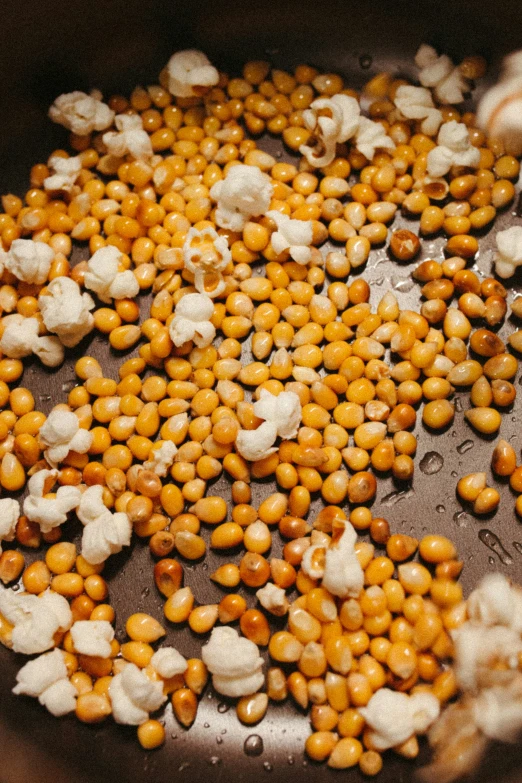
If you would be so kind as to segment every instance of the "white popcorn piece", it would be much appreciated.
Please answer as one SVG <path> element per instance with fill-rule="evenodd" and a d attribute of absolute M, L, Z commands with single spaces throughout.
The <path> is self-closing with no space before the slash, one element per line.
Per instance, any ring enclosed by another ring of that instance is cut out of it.
<path fill-rule="evenodd" d="M 503 625 L 511 628 L 522 634 L 522 591 L 512 586 L 507 578 L 502 573 L 492 573 L 486 575 L 468 598 L 467 607 L 468 619 L 486 626 Z"/>
<path fill-rule="evenodd" d="M 334 521 L 333 528 L 332 541 L 325 554 L 324 574 L 322 578 L 322 585 L 334 595 L 341 597 L 358 597 L 363 587 L 364 581 L 364 575 L 355 551 L 355 544 L 357 540 L 357 533 L 349 521 L 340 520 Z"/>
<path fill-rule="evenodd" d="M 164 478 L 167 474 L 169 469 L 172 465 L 178 450 L 176 445 L 171 441 L 164 440 L 155 443 L 152 447 L 147 461 L 143 463 L 143 467 L 147 470 L 151 470 L 159 476 Z"/>
<path fill-rule="evenodd" d="M 397 90 L 395 95 L 394 102 L 396 106 L 404 117 L 408 119 L 422 120 L 421 125 L 421 129 L 423 133 L 430 136 L 434 136 L 437 132 L 443 120 L 442 113 L 435 107 L 430 90 L 426 88 L 408 85 L 401 85 Z"/>
<path fill-rule="evenodd" d="M 185 268 L 194 275 L 194 286 L 198 292 L 214 298 L 222 294 L 226 287 L 221 273 L 227 266 L 231 259 L 231 254 L 226 237 L 218 235 L 214 228 L 208 226 L 200 230 L 193 227 L 189 229 L 182 249 Z"/>
<path fill-rule="evenodd" d="M 276 224 L 277 230 L 271 234 L 271 243 L 274 251 L 279 255 L 288 249 L 290 257 L 299 264 L 305 265 L 310 261 L 312 253 L 310 246 L 313 239 L 313 226 L 312 221 L 308 221 L 292 219 L 289 216 L 275 210 L 266 212 L 266 216 L 272 220 Z"/>
<path fill-rule="evenodd" d="M 3 317 L 4 331 L 0 343 L 0 351 L 5 355 L 11 358 L 22 358 L 34 353 L 46 366 L 55 367 L 63 361 L 64 357 L 63 347 L 58 337 L 52 336 L 38 336 L 39 324 L 37 318 L 25 318 L 16 312 Z"/>
<path fill-rule="evenodd" d="M 465 623 L 452 633 L 455 649 L 454 663 L 455 673 L 460 686 L 465 691 L 476 692 L 479 688 L 480 673 L 499 660 L 503 660 L 507 662 L 510 668 L 516 669 L 518 656 L 522 649 L 522 642 L 520 633 L 511 628 L 501 625 L 487 626 L 471 621 Z"/>
<path fill-rule="evenodd" d="M 157 673 L 164 679 L 169 679 L 185 672 L 188 666 L 187 660 L 173 647 L 164 647 L 157 650 L 152 657 L 150 663 Z"/>
<path fill-rule="evenodd" d="M 438 101 L 444 104 L 458 104 L 464 100 L 464 93 L 469 91 L 470 87 L 468 82 L 463 76 L 458 66 L 456 67 L 450 58 L 446 55 L 438 55 L 434 48 L 423 43 L 419 48 L 415 57 L 415 63 L 420 68 L 419 79 L 422 86 L 432 88 Z"/>
<path fill-rule="evenodd" d="M 96 306 L 91 296 L 82 292 L 78 284 L 69 277 L 61 276 L 53 279 L 46 288 L 46 293 L 39 296 L 39 303 L 45 327 L 51 332 L 56 334 L 62 344 L 67 347 L 75 347 L 94 327 L 94 318 L 90 311 Z"/>
<path fill-rule="evenodd" d="M 264 214 L 268 210 L 273 193 L 273 186 L 268 175 L 264 173 L 257 167 L 238 163 L 230 168 L 225 178 L 215 183 L 210 190 L 210 195 L 217 203 L 215 214 L 216 224 L 236 232 L 242 231 L 246 223 L 250 218 Z"/>
<path fill-rule="evenodd" d="M 272 614 L 276 616 L 284 616 L 288 611 L 289 607 L 289 603 L 286 597 L 285 591 L 281 588 L 270 582 L 267 582 L 264 586 L 256 592 L 256 596 L 261 605 L 265 609 Z"/>
<path fill-rule="evenodd" d="M 379 123 L 362 116 L 360 119 L 359 124 L 354 141 L 356 148 L 360 152 L 371 162 L 377 149 L 395 149 L 395 145 L 393 141 L 387 134 L 383 126 Z"/>
<path fill-rule="evenodd" d="M 480 163 L 480 150 L 471 144 L 468 128 L 463 124 L 453 120 L 442 125 L 437 138 L 437 146 L 428 152 L 427 159 L 427 170 L 429 175 L 433 177 L 441 177 L 447 174 L 453 166 L 462 166 L 476 169 Z"/>
<path fill-rule="evenodd" d="M 387 688 L 380 688 L 372 697 L 366 706 L 359 709 L 370 729 L 369 737 L 372 747 L 379 751 L 383 751 L 400 745 L 415 734 L 425 733 L 436 720 L 440 713 L 440 705 L 438 699 L 430 693 L 418 693 L 411 696 L 401 692 L 391 690 Z"/>
<path fill-rule="evenodd" d="M 66 667 L 63 652 L 55 648 L 52 652 L 46 653 L 30 661 L 21 668 L 16 676 L 17 684 L 12 691 L 15 695 L 25 695 L 38 698 L 39 702 L 49 710 L 54 716 L 59 717 L 74 711 L 76 704 L 77 691 L 73 684 L 68 680 Z"/>
<path fill-rule="evenodd" d="M 256 416 L 265 420 L 256 430 L 240 430 L 235 441 L 237 450 L 246 460 L 255 461 L 265 458 L 277 450 L 274 446 L 277 436 L 288 440 L 296 436 L 301 419 L 301 404 L 298 396 L 292 392 L 283 392 L 277 396 L 272 394 L 265 389 L 261 389 L 259 399 L 253 404 L 254 412 Z"/>
<path fill-rule="evenodd" d="M 35 241 L 31 239 L 15 239 L 4 258 L 5 268 L 22 281 L 33 284 L 43 285 L 47 279 L 51 264 L 55 256 L 55 251 L 48 245 L 43 242 Z"/>
<path fill-rule="evenodd" d="M 81 552 L 86 561 L 94 565 L 102 563 L 111 555 L 120 552 L 124 546 L 129 546 L 132 533 L 132 526 L 126 513 L 122 512 L 113 513 L 104 505 L 102 497 L 104 489 L 99 485 L 93 485 L 86 490 L 81 497 L 77 512 L 77 516 L 84 526 L 82 538 Z"/>
<path fill-rule="evenodd" d="M 73 92 L 60 95 L 54 102 L 49 110 L 49 118 L 57 123 L 62 125 L 77 135 L 87 135 L 95 131 L 102 131 L 110 126 L 114 118 L 114 113 L 107 105 L 97 98 L 80 91 Z"/>
<path fill-rule="evenodd" d="M 505 58 L 500 80 L 486 92 L 479 103 L 477 111 L 477 124 L 485 130 L 488 136 L 501 140 L 504 145 L 506 153 L 518 157 L 522 156 L 522 51 L 517 51 Z"/>
<path fill-rule="evenodd" d="M 115 117 L 115 123 L 117 131 L 109 131 L 103 135 L 103 142 L 107 148 L 109 154 L 117 158 L 122 158 L 128 154 L 138 160 L 148 160 L 152 157 L 153 153 L 152 143 L 148 134 L 143 127 L 143 120 L 139 114 L 120 114 Z"/>
<path fill-rule="evenodd" d="M 9 542 L 14 540 L 18 520 L 20 516 L 20 505 L 18 501 L 13 498 L 0 498 L 0 554 L 2 550 L 1 542 L 5 541 Z"/>
<path fill-rule="evenodd" d="M 204 94 L 219 82 L 219 73 L 204 53 L 196 49 L 180 50 L 171 56 L 166 67 L 169 92 L 174 96 L 183 98 L 200 96 Z"/>
<path fill-rule="evenodd" d="M 70 631 L 73 643 L 76 653 L 103 658 L 108 658 L 111 654 L 111 643 L 114 638 L 114 629 L 108 621 L 100 620 L 88 620 L 84 621 L 76 621 L 71 627 Z"/>
<path fill-rule="evenodd" d="M 53 169 L 54 173 L 44 179 L 44 189 L 51 192 L 56 191 L 70 192 L 73 188 L 77 178 L 82 169 L 82 164 L 80 156 L 65 158 L 58 155 L 54 155 L 49 159 L 48 164 L 49 168 Z"/>
<path fill-rule="evenodd" d="M 495 256 L 495 270 L 497 274 L 504 279 L 512 276 L 520 265 L 522 265 L 522 226 L 511 226 L 510 228 L 497 232 L 495 237 L 498 250 Z"/>
<path fill-rule="evenodd" d="M 354 97 L 343 95 L 335 95 L 331 98 L 320 98 L 313 101 L 309 108 L 302 113 L 306 128 L 312 132 L 315 145 L 301 145 L 299 150 L 311 166 L 321 168 L 330 164 L 335 157 L 336 145 L 345 142 L 354 136 L 359 126 L 360 116 L 360 107 L 358 102 Z"/>
<path fill-rule="evenodd" d="M 160 708 L 165 701 L 167 697 L 163 695 L 163 682 L 149 680 L 145 673 L 138 668 L 135 664 L 129 663 L 122 671 L 114 676 L 111 681 L 108 694 L 111 701 L 113 717 L 116 723 L 128 725 L 140 725 L 149 719 L 149 713 Z"/>
<path fill-rule="evenodd" d="M 212 675 L 212 680 L 215 690 L 223 695 L 234 698 L 253 694 L 261 688 L 264 682 L 263 667 L 263 660 L 259 655 L 259 649 L 252 641 L 240 636 L 235 629 L 227 626 L 214 628 L 209 641 L 202 649 L 202 656 L 203 661 Z"/>
<path fill-rule="evenodd" d="M 119 263 L 123 253 L 114 246 L 107 246 L 96 251 L 89 260 L 85 274 L 84 281 L 85 287 L 95 292 L 99 299 L 105 303 L 110 303 L 112 299 L 135 298 L 139 292 L 139 284 L 132 270 L 119 271 Z"/>
<path fill-rule="evenodd" d="M 501 742 L 513 743 L 518 742 L 522 725 L 522 695 L 520 684 L 514 680 L 505 686 L 493 686 L 482 691 L 476 698 L 473 705 L 473 715 L 475 724 L 487 738 Z"/>
<path fill-rule="evenodd" d="M 169 333 L 174 345 L 179 347 L 192 339 L 198 348 L 206 347 L 212 343 L 216 333 L 215 327 L 210 321 L 214 312 L 214 303 L 207 294 L 193 293 L 184 295 L 176 305 L 174 317 L 169 326 Z"/>
<path fill-rule="evenodd" d="M 86 453 L 92 445 L 93 437 L 91 432 L 80 427 L 79 419 L 72 411 L 68 411 L 61 408 L 55 408 L 49 415 L 39 431 L 40 442 L 47 447 L 44 452 L 44 456 L 48 463 L 54 468 L 68 456 L 70 450 L 81 454 Z"/>
<path fill-rule="evenodd" d="M 23 510 L 28 519 L 39 524 L 42 532 L 46 533 L 64 523 L 67 519 L 67 514 L 72 510 L 78 507 L 81 497 L 81 490 L 75 486 L 62 486 L 58 488 L 54 498 L 45 498 L 44 495 L 52 489 L 58 475 L 58 470 L 40 470 L 29 479 L 28 485 L 29 495 L 24 499 Z"/>
<path fill-rule="evenodd" d="M 49 590 L 37 595 L 19 592 L 3 588 L 0 584 L 0 612 L 13 627 L 9 646 L 16 652 L 28 655 L 45 652 L 55 646 L 54 636 L 59 631 L 67 631 L 72 623 L 72 613 L 66 599 L 62 596 Z"/>

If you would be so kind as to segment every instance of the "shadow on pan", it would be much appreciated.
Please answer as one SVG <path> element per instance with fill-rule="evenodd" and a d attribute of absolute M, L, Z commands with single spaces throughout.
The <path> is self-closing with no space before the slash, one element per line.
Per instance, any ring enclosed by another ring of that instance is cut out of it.
<path fill-rule="evenodd" d="M 64 131 L 46 120 L 47 108 L 58 93 L 75 89 L 128 92 L 137 84 L 153 83 L 173 50 L 195 46 L 204 50 L 218 67 L 237 72 L 247 59 L 269 59 L 280 68 L 304 62 L 345 73 L 356 87 L 381 70 L 411 74 L 413 56 L 420 42 L 428 42 L 457 58 L 473 53 L 483 53 L 491 64 L 490 74 L 494 76 L 503 54 L 522 45 L 522 25 L 518 2 L 479 4 L 471 0 L 431 3 L 403 0 L 297 2 L 211 3 L 96 0 L 88 5 L 72 0 L 59 8 L 50 0 L 4 1 L 3 6 L 3 44 L 0 48 L 0 107 L 3 127 L 0 142 L 0 193 L 26 191 L 29 168 L 67 141 Z M 238 723 L 232 706 L 209 694 L 202 699 L 196 723 L 187 733 L 166 709 L 167 744 L 161 750 L 146 754 L 137 743 L 134 729 L 111 724 L 89 727 L 71 717 L 57 721 L 30 699 L 12 697 L 10 691 L 23 659 L 1 649 L 2 676 L 0 682 L 0 783 L 100 783 L 110 779 L 128 783 L 137 779 L 193 781 L 208 777 L 217 783 L 231 778 L 246 783 L 258 777 L 274 781 L 334 781 L 339 773 L 304 760 L 303 743 L 309 731 L 308 720 L 290 705 L 275 706 L 259 727 L 247 728 Z M 522 560 L 510 546 L 519 535 L 508 488 L 503 508 L 490 523 L 506 544 L 508 557 L 489 552 L 478 540 L 480 524 L 470 518 L 463 521 L 454 493 L 455 476 L 489 463 L 491 444 L 475 442 L 472 451 L 457 448 L 471 437 L 462 421 L 436 441 L 444 466 L 438 476 L 416 475 L 413 492 L 402 493 L 390 482 L 379 483 L 381 510 L 395 532 L 424 533 L 424 524 L 454 538 L 466 563 L 463 580 L 468 591 L 484 571 L 499 568 L 516 580 L 522 577 Z M 149 549 L 138 541 L 130 558 L 115 558 L 108 569 L 112 600 L 119 620 L 140 609 L 162 617 L 162 603 L 154 590 Z M 51 377 L 32 365 L 23 377 L 43 411 L 62 399 L 74 376 L 71 359 Z M 493 747 L 474 781 L 512 783 L 522 780 L 520 750 Z M 222 560 L 211 554 L 208 564 L 185 567 L 186 577 L 201 602 L 216 602 L 220 596 L 207 574 Z M 415 766 L 390 755 L 379 778 L 383 783 L 413 780 Z M 168 640 L 189 656 L 198 654 L 201 642 L 186 631 L 169 632 Z M 101 338 L 94 338 L 89 350 L 100 359 L 107 374 L 116 373 L 117 361 Z M 244 741 L 253 734 L 260 735 L 259 756 L 244 753 Z M 432 435 L 419 431 L 419 458 L 434 448 Z M 410 270 L 390 267 L 388 280 L 408 278 Z M 516 447 L 521 447 L 513 420 L 507 425 Z M 344 774 L 349 781 L 363 780 L 355 769 Z M 487 271 L 487 250 L 479 264 Z M 267 485 L 259 485 L 258 494 L 269 491 Z M 418 290 L 413 290 L 411 304 L 418 300 Z M 424 747 L 418 765 L 428 757 Z"/>

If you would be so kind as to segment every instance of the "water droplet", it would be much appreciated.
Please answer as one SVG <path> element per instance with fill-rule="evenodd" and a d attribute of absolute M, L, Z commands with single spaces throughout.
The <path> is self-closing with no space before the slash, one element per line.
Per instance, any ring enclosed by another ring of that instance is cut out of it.
<path fill-rule="evenodd" d="M 453 521 L 460 527 L 464 528 L 468 526 L 470 519 L 466 511 L 462 510 L 463 511 L 456 512 L 453 516 Z"/>
<path fill-rule="evenodd" d="M 445 513 L 445 506 L 441 504 L 440 504 L 436 506 L 436 509 L 437 513 Z"/>
<path fill-rule="evenodd" d="M 457 446 L 457 451 L 460 455 L 465 453 L 474 447 L 474 443 L 473 441 L 468 439 L 463 442 Z"/>
<path fill-rule="evenodd" d="M 425 454 L 421 460 L 419 466 L 422 472 L 427 475 L 432 475 L 438 473 L 442 469 L 444 462 L 442 455 L 434 451 L 430 451 Z"/>
<path fill-rule="evenodd" d="M 226 735 L 227 731 L 227 729 L 225 728 L 221 730 L 221 734 L 224 735 Z"/>
<path fill-rule="evenodd" d="M 172 734 L 171 735 L 171 739 L 176 740 L 178 737 L 178 735 L 174 733 Z"/>
<path fill-rule="evenodd" d="M 392 506 L 401 501 L 413 495 L 415 491 L 411 488 L 406 490 L 398 490 L 391 493 L 383 497 L 381 501 L 381 505 L 388 506 Z"/>
<path fill-rule="evenodd" d="M 216 766 L 221 763 L 221 761 L 220 757 L 216 756 L 211 756 L 209 760 L 210 765 L 212 766 Z"/>
<path fill-rule="evenodd" d="M 223 741 L 222 737 L 218 736 L 216 736 L 216 744 L 220 745 L 223 744 Z"/>
<path fill-rule="evenodd" d="M 522 555 L 522 545 L 520 542 L 514 541 L 512 543 L 513 548 L 518 552 L 516 553 L 518 553 Z"/>
<path fill-rule="evenodd" d="M 230 709 L 230 705 L 224 702 L 220 702 L 218 705 L 217 709 L 220 714 L 224 714 L 225 713 Z"/>
<path fill-rule="evenodd" d="M 510 565 L 514 562 L 511 556 L 503 546 L 499 538 L 491 531 L 487 529 L 481 529 L 478 534 L 479 539 L 492 551 L 495 553 L 503 565 Z"/>
<path fill-rule="evenodd" d="M 247 737 L 244 743 L 243 749 L 246 755 L 251 756 L 258 756 L 262 754 L 264 749 L 264 745 L 263 740 L 260 736 L 256 734 L 252 734 Z"/>
<path fill-rule="evenodd" d="M 495 561 L 493 557 L 489 555 L 488 560 L 489 565 L 493 566 L 495 563 Z"/>
<path fill-rule="evenodd" d="M 214 699 L 213 698 L 213 693 L 210 691 L 207 695 L 207 699 L 210 700 Z"/>
<path fill-rule="evenodd" d="M 391 281 L 394 289 L 400 292 L 405 293 L 409 292 L 414 287 L 415 283 L 411 277 L 404 278 L 393 276 Z"/>
<path fill-rule="evenodd" d="M 272 772 L 273 768 L 271 763 L 267 761 L 266 760 L 263 764 L 263 767 L 266 772 Z"/>
<path fill-rule="evenodd" d="M 73 378 L 62 383 L 61 390 L 64 392 L 68 392 L 72 390 L 77 384 L 77 380 Z"/>
<path fill-rule="evenodd" d="M 456 478 L 458 475 L 457 471 L 453 470 L 452 472 L 451 470 L 451 476 L 454 478 Z"/>
<path fill-rule="evenodd" d="M 43 394 L 39 395 L 40 402 L 47 402 L 51 400 L 51 395 L 47 394 Z"/>
<path fill-rule="evenodd" d="M 370 68 L 372 64 L 373 60 L 373 58 L 369 55 L 368 54 L 364 54 L 359 57 L 359 64 L 362 69 L 366 70 Z"/>
<path fill-rule="evenodd" d="M 206 729 L 210 728 L 210 724 L 207 722 L 206 722 L 203 724 L 205 729 Z"/>
<path fill-rule="evenodd" d="M 287 762 L 289 765 L 293 765 L 295 763 L 295 759 L 293 755 L 289 755 L 287 758 Z"/>
<path fill-rule="evenodd" d="M 186 761 L 187 762 L 183 762 L 178 768 L 178 772 L 181 772 L 188 768 L 190 768 L 190 762 Z"/>
<path fill-rule="evenodd" d="M 463 402 L 461 397 L 456 397 L 454 402 L 455 406 L 455 411 L 460 413 L 463 409 Z"/>
<path fill-rule="evenodd" d="M 143 597 L 147 597 L 150 593 L 150 588 L 145 586 L 141 592 L 141 596 Z"/>
<path fill-rule="evenodd" d="M 205 561 L 201 566 L 202 570 L 208 570 L 208 565 Z"/>

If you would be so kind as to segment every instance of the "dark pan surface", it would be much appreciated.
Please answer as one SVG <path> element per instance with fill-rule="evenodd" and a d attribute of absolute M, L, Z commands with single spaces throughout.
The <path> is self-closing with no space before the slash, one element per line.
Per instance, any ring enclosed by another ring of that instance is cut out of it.
<path fill-rule="evenodd" d="M 238 72 L 244 60 L 258 58 L 271 59 L 276 66 L 288 68 L 302 61 L 344 73 L 356 87 L 381 70 L 411 73 L 414 52 L 423 40 L 458 58 L 471 53 L 483 53 L 491 63 L 490 75 L 493 79 L 502 55 L 522 45 L 522 20 L 518 1 L 484 5 L 472 1 L 427 3 L 404 0 L 325 2 L 190 3 L 117 0 L 87 4 L 72 0 L 66 6 L 46 0 L 30 0 L 22 4 L 9 0 L 2 2 L 2 45 L 0 49 L 0 101 L 2 124 L 0 143 L 0 193 L 26 191 L 30 165 L 46 159 L 52 150 L 67 143 L 64 131 L 45 119 L 48 106 L 61 91 L 99 87 L 105 93 L 130 91 L 134 85 L 156 83 L 158 72 L 174 50 L 194 45 L 204 50 L 218 67 Z M 0 653 L 0 783 L 100 783 L 109 779 L 125 783 L 140 779 L 162 782 L 173 780 L 251 781 L 258 778 L 276 781 L 334 781 L 340 774 L 305 760 L 302 747 L 309 730 L 308 719 L 289 704 L 272 707 L 261 725 L 252 729 L 239 724 L 232 706 L 208 692 L 201 701 L 195 725 L 187 732 L 179 727 L 168 706 L 165 715 L 168 741 L 161 750 L 148 753 L 139 748 L 133 728 L 116 726 L 110 721 L 98 727 L 87 727 L 70 716 L 58 721 L 44 711 L 35 700 L 11 696 L 15 675 L 25 659 L 1 648 Z M 464 513 L 454 494 L 458 475 L 488 468 L 493 444 L 474 435 L 458 412 L 454 426 L 435 437 L 417 426 L 418 446 L 415 481 L 407 492 L 389 479 L 379 481 L 373 512 L 387 518 L 393 531 L 421 536 L 434 530 L 453 537 L 466 564 L 462 579 L 467 592 L 487 570 L 500 570 L 519 582 L 522 578 L 522 532 L 514 512 L 514 497 L 507 486 L 501 487 L 501 507 L 491 519 L 478 520 Z M 150 551 L 139 541 L 127 552 L 113 558 L 107 569 L 111 600 L 116 609 L 118 638 L 122 640 L 122 624 L 132 611 L 143 610 L 162 618 L 162 602 L 153 585 Z M 374 304 L 390 286 L 399 292 L 401 306 L 418 307 L 418 287 L 410 282 L 411 266 L 389 262 L 385 249 L 373 252 L 363 276 L 371 283 Z M 27 367 L 22 382 L 34 391 L 38 407 L 47 412 L 55 403 L 63 401 L 74 380 L 73 357 L 56 373 L 48 373 L 35 363 Z M 516 747 L 493 747 L 474 781 L 521 781 L 521 755 Z M 205 563 L 185 566 L 186 579 L 201 603 L 218 601 L 222 594 L 207 576 L 226 556 L 210 555 Z M 415 767 L 428 757 L 424 748 L 416 765 L 390 755 L 379 778 L 382 783 L 411 781 Z M 107 376 L 116 377 L 119 360 L 101 337 L 89 338 L 79 348 L 98 357 Z M 521 450 L 520 401 L 503 419 L 501 435 Z M 186 655 L 198 655 L 202 641 L 189 632 L 170 629 L 167 639 Z M 484 273 L 491 271 L 491 237 L 482 237 L 477 266 Z M 263 737 L 263 754 L 252 758 L 243 753 L 244 740 L 253 733 Z M 424 473 L 418 466 L 430 451 L 442 456 L 444 462 L 438 473 Z M 493 552 L 484 545 L 477 534 L 484 529 L 491 529 L 500 541 Z M 440 257 L 440 242 L 423 243 L 423 257 Z M 509 212 L 496 222 L 496 229 L 521 219 Z M 273 490 L 270 484 L 258 484 L 254 503 Z M 350 782 L 364 779 L 354 770 L 343 773 Z M 261 142 L 271 152 L 277 147 L 272 139 Z M 228 492 L 225 480 L 212 490 Z M 470 405 L 462 394 L 462 410 Z"/>

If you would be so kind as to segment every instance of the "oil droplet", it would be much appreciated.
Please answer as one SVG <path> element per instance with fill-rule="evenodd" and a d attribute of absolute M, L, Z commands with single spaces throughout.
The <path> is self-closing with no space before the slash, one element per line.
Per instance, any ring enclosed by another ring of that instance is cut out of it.
<path fill-rule="evenodd" d="M 522 555 L 522 545 L 520 542 L 514 541 L 512 543 L 513 548 L 520 554 Z"/>
<path fill-rule="evenodd" d="M 273 768 L 271 763 L 267 761 L 266 760 L 263 764 L 263 767 L 266 772 L 272 772 Z"/>
<path fill-rule="evenodd" d="M 289 755 L 287 758 L 287 762 L 289 765 L 293 765 L 295 763 L 295 759 L 293 755 Z"/>
<path fill-rule="evenodd" d="M 453 470 L 452 472 L 451 470 L 451 476 L 454 478 L 456 478 L 458 475 L 457 471 Z"/>
<path fill-rule="evenodd" d="M 458 412 L 462 412 L 463 408 L 463 404 L 462 399 L 461 397 L 456 397 L 455 400 L 455 411 Z"/>
<path fill-rule="evenodd" d="M 216 766 L 221 763 L 221 761 L 220 757 L 216 756 L 211 756 L 211 757 L 209 760 L 210 765 L 212 766 Z"/>
<path fill-rule="evenodd" d="M 481 529 L 478 534 L 479 538 L 489 549 L 495 553 L 503 565 L 510 565 L 514 562 L 511 556 L 503 546 L 499 538 L 491 531 L 487 529 Z"/>
<path fill-rule="evenodd" d="M 261 755 L 264 749 L 264 745 L 262 737 L 256 734 L 252 734 L 247 737 L 244 743 L 243 749 L 246 755 L 255 757 Z"/>
<path fill-rule="evenodd" d="M 411 488 L 406 490 L 398 490 L 391 493 L 383 497 L 381 501 L 381 505 L 388 506 L 392 506 L 401 501 L 413 495 L 415 491 Z"/>
<path fill-rule="evenodd" d="M 444 462 L 442 455 L 435 451 L 429 451 L 422 458 L 419 465 L 421 471 L 427 475 L 432 475 L 438 473 L 442 469 Z"/>
<path fill-rule="evenodd" d="M 474 443 L 473 441 L 468 439 L 463 442 L 457 446 L 457 451 L 460 455 L 465 453 L 474 447 Z"/>
<path fill-rule="evenodd" d="M 71 379 L 62 383 L 61 390 L 64 392 L 68 392 L 72 390 L 77 384 L 77 383 L 76 379 Z"/>
<path fill-rule="evenodd" d="M 414 287 L 415 283 L 411 277 L 403 278 L 393 276 L 391 281 L 394 289 L 400 292 L 406 293 L 410 291 Z"/>
<path fill-rule="evenodd" d="M 359 64 L 362 69 L 366 70 L 370 68 L 372 64 L 373 60 L 373 59 L 370 55 L 366 54 L 360 56 L 359 60 Z"/>
<path fill-rule="evenodd" d="M 460 527 L 464 528 L 468 526 L 469 522 L 469 517 L 466 511 L 462 510 L 463 511 L 456 512 L 453 516 L 453 521 Z"/>
<path fill-rule="evenodd" d="M 445 513 L 446 510 L 444 505 L 440 504 L 436 506 L 436 509 L 437 513 L 441 513 L 439 514 Z"/>
<path fill-rule="evenodd" d="M 178 772 L 182 772 L 186 769 L 191 767 L 190 762 L 186 761 L 187 762 L 182 762 L 182 763 L 178 768 Z"/>
<path fill-rule="evenodd" d="M 495 561 L 493 557 L 489 555 L 488 560 L 489 565 L 493 566 L 495 563 Z"/>
<path fill-rule="evenodd" d="M 223 744 L 223 740 L 222 737 L 218 736 L 216 738 L 216 744 L 220 745 Z"/>
<path fill-rule="evenodd" d="M 230 705 L 226 703 L 222 702 L 220 704 L 219 702 L 217 709 L 220 714 L 224 714 L 225 713 L 230 709 Z"/>
<path fill-rule="evenodd" d="M 51 400 L 51 395 L 47 394 L 43 394 L 39 395 L 40 402 L 46 402 Z"/>

